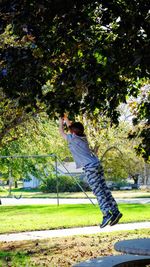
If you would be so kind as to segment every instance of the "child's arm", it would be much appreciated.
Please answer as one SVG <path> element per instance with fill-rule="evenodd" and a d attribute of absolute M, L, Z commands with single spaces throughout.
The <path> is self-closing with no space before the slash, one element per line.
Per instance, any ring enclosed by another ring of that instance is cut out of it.
<path fill-rule="evenodd" d="M 64 119 L 60 118 L 59 119 L 59 131 L 62 137 L 66 140 L 67 139 L 67 135 L 64 131 L 64 124 L 63 126 L 64 122 Z"/>
<path fill-rule="evenodd" d="M 68 128 L 71 124 L 71 123 L 66 114 L 65 113 L 63 118 Z"/>

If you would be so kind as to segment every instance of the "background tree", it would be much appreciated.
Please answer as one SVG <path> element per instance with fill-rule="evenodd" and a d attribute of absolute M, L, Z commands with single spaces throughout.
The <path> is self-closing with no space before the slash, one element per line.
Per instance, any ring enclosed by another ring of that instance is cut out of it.
<path fill-rule="evenodd" d="M 131 111 L 133 114 L 133 124 L 134 126 L 132 130 L 129 134 L 129 138 L 134 138 L 138 136 L 139 137 L 143 140 L 142 141 L 140 144 L 137 144 L 136 149 L 137 153 L 142 155 L 145 160 L 146 161 L 150 162 L 150 85 L 148 82 L 146 85 L 142 87 L 139 95 L 137 99 L 134 98 L 130 99 L 129 104 Z"/>
<path fill-rule="evenodd" d="M 28 125 L 24 125 L 31 120 L 30 119 L 35 117 L 38 114 L 43 111 L 43 110 L 42 106 L 32 110 L 31 109 L 28 104 L 23 107 L 20 107 L 18 103 L 18 99 L 9 99 L 1 90 L 0 95 L 0 147 L 4 146 L 10 142 L 16 140 L 21 136 L 22 136 L 25 129 Z"/>
<path fill-rule="evenodd" d="M 4 156 L 22 155 L 26 156 L 37 155 L 41 155 L 56 154 L 61 160 L 65 160 L 66 158 L 70 158 L 71 156 L 67 147 L 59 134 L 57 125 L 54 121 L 50 121 L 47 114 L 43 113 L 39 113 L 33 118 L 31 118 L 23 124 L 19 126 L 19 131 L 20 133 L 16 140 L 8 143 L 6 139 L 6 143 L 1 149 L 1 155 Z M 1 178 L 7 181 L 9 180 L 9 172 L 11 166 L 13 181 L 16 182 L 21 179 L 28 177 L 30 173 L 40 179 L 43 179 L 47 174 L 51 172 L 55 165 L 54 158 L 49 157 L 44 158 L 19 158 L 13 159 L 9 158 L 5 159 L 0 159 L 0 168 Z"/>
<path fill-rule="evenodd" d="M 131 140 L 128 139 L 128 133 L 133 128 L 131 120 L 123 121 L 122 118 L 118 127 L 111 126 L 110 120 L 106 118 L 98 116 L 95 112 L 95 117 L 88 115 L 83 117 L 83 122 L 85 126 L 87 135 L 92 149 L 98 156 L 101 160 L 103 164 L 106 178 L 110 180 L 118 181 L 125 180 L 130 177 L 134 180 L 137 185 L 137 180 L 139 176 L 144 177 L 144 162 L 142 158 L 135 153 L 134 147 L 140 142 L 138 137 Z"/>

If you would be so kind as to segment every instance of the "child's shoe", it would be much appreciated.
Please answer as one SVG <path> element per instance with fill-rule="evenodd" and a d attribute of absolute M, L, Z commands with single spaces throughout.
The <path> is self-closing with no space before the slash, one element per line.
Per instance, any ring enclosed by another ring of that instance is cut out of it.
<path fill-rule="evenodd" d="M 113 214 L 110 222 L 110 226 L 112 226 L 118 223 L 122 216 L 123 216 L 122 213 L 121 214 L 118 210 L 117 212 Z"/>
<path fill-rule="evenodd" d="M 103 220 L 101 224 L 100 223 L 100 228 L 102 228 L 106 226 L 111 220 L 113 216 L 111 213 L 108 213 L 107 215 L 103 217 Z"/>

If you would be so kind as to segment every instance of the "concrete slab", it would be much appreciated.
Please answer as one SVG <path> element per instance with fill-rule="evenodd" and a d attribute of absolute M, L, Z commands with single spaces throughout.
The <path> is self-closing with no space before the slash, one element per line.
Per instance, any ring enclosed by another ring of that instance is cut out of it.
<path fill-rule="evenodd" d="M 84 262 L 81 262 L 77 264 L 73 265 L 73 267 L 112 267 L 119 266 L 121 264 L 126 263 L 126 264 L 134 261 L 138 264 L 138 262 L 143 265 L 139 265 L 141 266 L 145 267 L 145 264 L 150 264 L 150 257 L 142 256 L 144 257 L 132 255 L 116 255 L 118 256 L 113 256 L 99 257 L 95 259 L 91 259 Z M 139 266 L 137 265 L 135 265 L 135 266 Z M 126 266 L 128 265 L 124 265 Z"/>
<path fill-rule="evenodd" d="M 5 234 L 1 234 L 0 237 L 0 241 L 5 242 L 17 241 L 22 240 L 33 240 L 50 238 L 55 237 L 62 237 L 80 235 L 98 234 L 105 233 L 119 231 L 123 231 L 139 229 L 148 228 L 150 229 L 150 222 L 141 222 L 139 223 L 119 224 L 113 226 L 109 226 L 109 225 L 104 228 L 101 229 L 99 226 L 83 227 L 74 228 L 64 229 L 53 230 L 37 231 L 23 232 L 19 233 Z"/>

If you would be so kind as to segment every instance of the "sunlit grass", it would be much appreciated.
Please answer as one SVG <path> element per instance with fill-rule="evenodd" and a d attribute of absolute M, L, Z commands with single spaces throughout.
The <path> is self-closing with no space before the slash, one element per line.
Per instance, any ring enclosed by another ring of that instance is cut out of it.
<path fill-rule="evenodd" d="M 93 225 L 97 225 L 101 222 L 102 218 L 102 214 L 99 210 L 98 206 L 94 206 L 90 204 L 80 204 L 76 205 L 61 205 L 58 207 L 54 205 L 33 205 L 11 206 L 0 206 L 0 233 L 16 232 L 23 231 L 53 229 L 72 227 L 86 226 Z M 120 222 L 123 223 L 131 222 L 150 221 L 150 205 L 146 204 L 119 204 L 120 210 L 123 214 L 123 216 Z"/>

